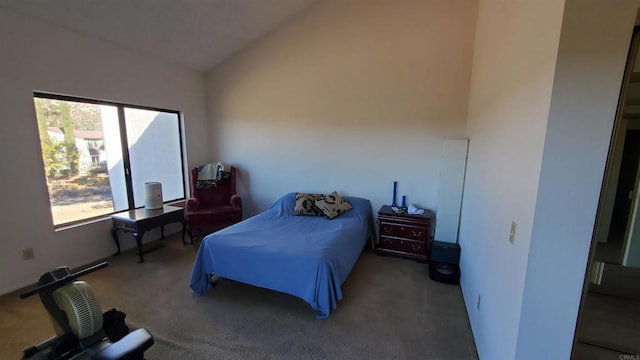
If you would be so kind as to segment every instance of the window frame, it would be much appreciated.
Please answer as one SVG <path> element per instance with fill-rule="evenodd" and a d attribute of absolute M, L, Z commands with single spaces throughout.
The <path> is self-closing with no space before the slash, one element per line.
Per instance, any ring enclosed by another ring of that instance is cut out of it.
<path fill-rule="evenodd" d="M 136 207 L 134 197 L 131 165 L 126 128 L 125 108 L 152 111 L 175 114 L 177 118 L 178 124 L 179 149 L 180 153 L 180 174 L 182 182 L 183 197 L 166 201 L 163 200 L 163 204 L 173 202 L 186 200 L 187 192 L 187 183 L 185 177 L 185 151 L 182 130 L 183 119 L 180 111 L 156 107 L 137 105 L 112 101 L 102 100 L 59 94 L 37 91 L 33 91 L 33 97 L 34 101 L 39 98 L 44 99 L 112 106 L 117 108 L 121 147 L 128 207 L 127 209 L 67 222 L 55 224 L 52 212 L 52 220 L 54 228 L 57 229 L 81 224 L 94 222 L 99 219 L 110 218 L 111 215 L 122 211 L 129 211 L 145 207 L 143 206 Z M 47 187 L 49 198 L 49 207 L 51 212 L 51 195 Z M 38 143 L 42 152 L 41 138 Z M 36 122 L 38 121 L 36 113 Z"/>

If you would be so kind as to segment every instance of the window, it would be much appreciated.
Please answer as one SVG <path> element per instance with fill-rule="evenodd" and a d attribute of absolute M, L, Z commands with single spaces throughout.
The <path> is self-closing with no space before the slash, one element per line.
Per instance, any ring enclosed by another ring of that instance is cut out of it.
<path fill-rule="evenodd" d="M 136 106 L 35 92 L 34 97 L 42 154 L 54 226 L 61 226 L 125 210 L 144 206 L 144 186 L 146 182 L 161 182 L 164 202 L 181 199 L 185 197 L 179 112 L 175 111 Z"/>

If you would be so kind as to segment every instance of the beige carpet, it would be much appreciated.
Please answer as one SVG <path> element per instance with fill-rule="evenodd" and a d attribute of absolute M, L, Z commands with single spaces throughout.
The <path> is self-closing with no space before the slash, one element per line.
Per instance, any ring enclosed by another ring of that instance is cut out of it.
<path fill-rule="evenodd" d="M 82 278 L 91 285 L 105 311 L 113 307 L 126 312 L 129 327 L 147 327 L 157 342 L 146 354 L 146 359 L 478 359 L 459 286 L 437 283 L 428 279 L 426 265 L 405 259 L 377 256 L 367 249 L 363 253 L 343 287 L 344 298 L 328 319 L 315 320 L 316 312 L 305 302 L 295 297 L 222 279 L 212 291 L 201 297 L 194 296 L 188 285 L 191 268 L 198 246 L 184 247 L 177 235 L 161 240 L 162 247 L 145 255 L 145 263 L 137 264 L 135 254 L 130 251 L 108 260 L 111 266 Z M 17 293 L 0 296 L 0 359 L 19 359 L 23 349 L 54 335 L 51 324 L 37 296 L 21 301 Z"/>

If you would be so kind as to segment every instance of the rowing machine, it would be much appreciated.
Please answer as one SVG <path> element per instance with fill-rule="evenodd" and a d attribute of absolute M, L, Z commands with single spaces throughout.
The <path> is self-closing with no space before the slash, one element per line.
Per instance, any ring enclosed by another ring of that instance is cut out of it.
<path fill-rule="evenodd" d="M 73 273 L 65 266 L 55 268 L 41 276 L 37 287 L 19 295 L 22 299 L 38 294 L 52 321 L 57 336 L 24 350 L 23 359 L 37 360 L 41 359 L 54 360 L 75 359 L 114 360 L 143 359 L 144 352 L 155 343 L 152 336 L 144 327 L 131 332 L 124 321 L 125 314 L 115 309 L 103 313 L 89 285 L 83 281 L 75 281 L 77 278 L 108 266 L 108 262 L 103 262 Z"/>

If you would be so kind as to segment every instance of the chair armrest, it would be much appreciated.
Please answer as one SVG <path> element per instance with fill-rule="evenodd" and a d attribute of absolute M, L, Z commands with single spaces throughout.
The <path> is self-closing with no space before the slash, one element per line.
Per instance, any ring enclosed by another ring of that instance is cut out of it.
<path fill-rule="evenodd" d="M 242 207 L 242 203 L 241 198 L 239 195 L 232 195 L 230 201 L 230 205 L 235 208 L 240 208 Z"/>
<path fill-rule="evenodd" d="M 185 213 L 190 212 L 188 211 L 198 210 L 200 206 L 200 201 L 196 198 L 192 198 L 194 197 L 190 198 L 185 202 Z"/>

